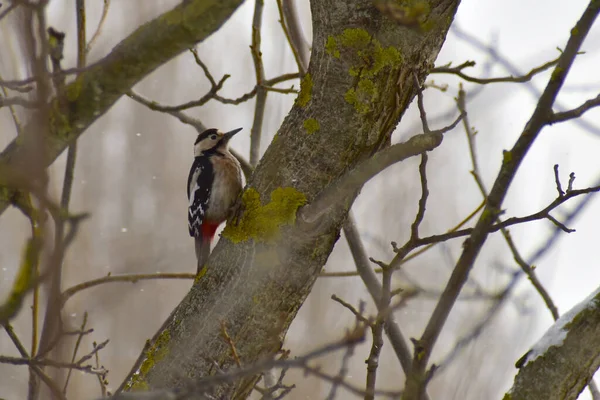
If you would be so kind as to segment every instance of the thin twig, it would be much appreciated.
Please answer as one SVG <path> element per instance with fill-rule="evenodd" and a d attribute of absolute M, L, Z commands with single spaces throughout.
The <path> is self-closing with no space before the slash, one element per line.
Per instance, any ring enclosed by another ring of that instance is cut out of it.
<path fill-rule="evenodd" d="M 85 54 L 89 53 L 94 44 L 100 35 L 103 26 L 106 19 L 110 4 L 110 0 L 104 0 L 103 8 L 101 16 L 98 24 L 94 33 L 85 48 Z"/>
<path fill-rule="evenodd" d="M 8 106 L 13 122 L 14 123 L 17 136 L 21 136 L 23 129 L 20 122 L 17 114 L 14 107 L 12 106 Z M 3 86 L 0 86 L 0 88 L 2 91 L 3 97 L 6 98 L 8 97 L 8 93 L 7 89 Z M 0 75 L 0 80 L 2 80 L 2 78 Z"/>
<path fill-rule="evenodd" d="M 62 303 L 64 304 L 70 297 L 83 290 L 107 283 L 120 282 L 126 282 L 135 283 L 143 280 L 166 279 L 194 279 L 197 274 L 189 273 L 157 273 L 153 274 L 138 274 L 116 275 L 111 275 L 77 284 L 63 291 L 62 296 Z"/>
<path fill-rule="evenodd" d="M 89 353 L 83 356 L 78 360 L 77 360 L 75 364 L 77 365 L 81 365 L 82 364 L 90 359 L 101 350 L 109 343 L 109 339 L 106 340 L 98 344 L 95 344 L 92 351 Z"/>
<path fill-rule="evenodd" d="M 424 107 L 423 88 L 420 83 L 416 72 L 413 72 L 413 76 L 417 90 L 418 110 L 419 108 L 420 117 L 423 130 L 424 133 L 429 133 L 431 132 L 429 128 L 427 118 L 426 111 Z"/>
<path fill-rule="evenodd" d="M 87 322 L 88 315 L 87 310 L 84 314 L 82 323 L 80 329 L 80 333 L 77 338 L 73 351 L 71 359 L 71 364 L 73 364 L 77 355 L 80 345 L 84 335 L 85 329 Z M 71 374 L 73 369 L 69 367 L 68 371 L 63 388 L 63 392 L 66 396 L 67 389 Z"/>
<path fill-rule="evenodd" d="M 298 67 L 298 70 L 302 76 L 307 73 L 308 65 L 308 48 L 305 43 L 295 6 L 294 0 L 286 0 L 284 5 L 281 0 L 277 0 L 277 5 L 279 13 L 279 21 L 295 60 Z"/>
<path fill-rule="evenodd" d="M 18 357 L 13 357 L 0 355 L 0 363 L 15 365 L 40 366 L 44 367 L 47 366 L 56 368 L 75 369 L 79 371 L 88 373 L 92 374 L 96 374 L 103 373 L 103 371 L 97 371 L 93 366 L 89 365 L 82 365 L 74 363 L 69 363 L 47 359 L 40 359 L 34 358 L 34 359 Z"/>
<path fill-rule="evenodd" d="M 182 123 L 193 126 L 199 134 L 207 129 L 205 125 L 199 120 L 187 115 L 181 111 L 170 111 L 165 113 L 167 113 L 179 119 Z M 235 150 L 230 149 L 230 151 L 239 162 L 247 182 L 253 172 L 253 168 L 245 158 Z M 157 103 L 149 100 L 137 94 L 130 92 L 129 97 L 141 104 L 146 106 L 152 109 L 152 105 L 157 105 Z"/>
<path fill-rule="evenodd" d="M 0 108 L 5 106 L 10 107 L 17 105 L 25 108 L 34 109 L 40 107 L 40 103 L 35 101 L 29 100 L 19 97 L 4 97 L 0 99 Z"/>
<path fill-rule="evenodd" d="M 500 210 L 509 187 L 520 165 L 542 129 L 549 123 L 548 117 L 551 113 L 553 104 L 581 46 L 600 10 L 600 3 L 592 0 L 572 31 L 577 33 L 571 35 L 546 87 L 537 104 L 536 108 L 522 133 L 504 161 L 487 201 L 486 207 L 471 234 L 445 288 L 419 341 L 419 351 L 415 352 L 413 360 L 413 369 L 407 378 L 405 395 L 407 400 L 418 399 L 423 391 L 426 380 L 426 368 L 434 346 L 462 288 L 465 283 L 479 253 L 489 234 L 489 229 L 493 224 Z"/>
<path fill-rule="evenodd" d="M 461 221 L 456 225 L 447 231 L 447 233 L 455 232 L 461 228 L 465 225 L 472 219 L 482 210 L 485 205 L 485 201 L 484 201 Z M 403 265 L 434 247 L 438 242 L 427 245 L 421 249 L 413 252 L 409 255 L 404 258 L 401 262 L 397 264 L 397 267 L 401 267 Z M 324 272 L 320 273 L 319 277 L 331 278 L 332 277 L 355 277 L 360 275 L 357 271 L 340 271 L 338 272 Z M 382 268 L 377 268 L 373 270 L 376 273 L 382 273 Z M 394 246 L 398 245 L 394 242 L 392 242 L 393 247 Z"/>
<path fill-rule="evenodd" d="M 226 324 L 224 320 L 220 322 L 221 328 L 221 334 L 226 342 L 227 342 L 231 350 L 232 355 L 237 366 L 240 367 L 242 366 L 238 351 L 237 350 L 235 344 L 233 340 L 229 335 L 226 328 Z"/>
<path fill-rule="evenodd" d="M 19 3 L 15 1 L 16 2 L 12 2 L 4 11 L 0 12 L 0 21 L 5 18 L 8 14 L 16 8 Z"/>
<path fill-rule="evenodd" d="M 198 107 L 202 106 L 215 97 L 216 93 L 221 89 L 224 83 L 230 76 L 228 75 L 224 75 L 215 86 L 211 87 L 211 89 L 204 95 L 200 99 L 187 102 L 179 105 L 173 106 L 159 105 L 154 102 L 150 102 L 147 106 L 151 109 L 157 111 L 167 112 L 176 111 L 180 111 L 191 108 Z M 131 89 L 126 95 L 132 98 L 135 94 Z"/>
<path fill-rule="evenodd" d="M 255 70 L 257 92 L 253 124 L 251 129 L 250 140 L 250 147 L 249 162 L 254 168 L 258 163 L 260 156 L 261 136 L 267 97 L 267 91 L 263 86 L 265 75 L 262 59 L 261 44 L 261 28 L 264 0 L 255 0 L 255 4 L 252 28 L 252 43 L 250 47 Z"/>
<path fill-rule="evenodd" d="M 536 75 L 549 69 L 557 64 L 560 58 L 559 57 L 542 65 L 534 68 L 526 74 L 521 76 L 511 76 L 491 78 L 482 78 L 472 77 L 462 72 L 466 68 L 475 66 L 475 61 L 467 61 L 455 67 L 446 66 L 436 67 L 431 70 L 431 73 L 449 74 L 453 74 L 458 76 L 464 80 L 475 83 L 485 85 L 485 84 L 505 82 L 522 83 L 530 81 Z"/>
<path fill-rule="evenodd" d="M 46 384 L 57 399 L 62 400 L 66 400 L 66 399 L 54 381 L 44 373 L 44 372 L 39 366 L 29 365 L 30 373 L 34 373 Z M 30 357 L 25 348 L 9 323 L 3 325 L 10 339 L 12 340 L 23 359 L 30 360 Z M 31 385 L 36 381 L 30 377 L 29 382 L 30 387 L 29 388 L 31 394 L 31 390 L 34 389 Z"/>
<path fill-rule="evenodd" d="M 592 99 L 588 100 L 578 107 L 567 111 L 562 112 L 554 113 L 550 120 L 551 124 L 575 119 L 581 117 L 584 113 L 593 108 L 600 106 L 600 94 Z"/>
<path fill-rule="evenodd" d="M 372 325 L 372 321 L 371 321 L 367 318 L 359 311 L 353 306 L 337 296 L 338 295 L 332 294 L 331 299 L 335 301 L 352 312 L 356 319 L 364 323 L 365 325 L 370 326 Z"/>
<path fill-rule="evenodd" d="M 350 249 L 358 272 L 366 287 L 375 303 L 378 304 L 381 298 L 382 288 L 380 283 L 372 269 L 353 217 L 351 212 L 350 212 L 343 226 L 344 235 Z M 386 328 L 386 332 L 405 374 L 411 369 L 411 354 L 406 341 L 399 327 L 393 320 L 393 314 L 387 319 Z"/>
<path fill-rule="evenodd" d="M 519 76 L 524 74 L 516 65 L 511 62 L 509 58 L 498 51 L 497 45 L 484 43 L 480 38 L 463 30 L 456 22 L 452 24 L 450 32 L 458 38 L 477 50 L 486 53 L 490 59 L 506 70 L 512 75 Z M 600 136 L 600 127 L 596 126 L 589 122 L 585 118 L 573 119 L 573 123 L 589 133 Z M 522 87 L 528 90 L 536 101 L 540 98 L 541 92 L 537 86 L 529 82 Z M 554 106 L 555 109 L 561 111 L 567 108 L 559 101 L 555 101 Z"/>

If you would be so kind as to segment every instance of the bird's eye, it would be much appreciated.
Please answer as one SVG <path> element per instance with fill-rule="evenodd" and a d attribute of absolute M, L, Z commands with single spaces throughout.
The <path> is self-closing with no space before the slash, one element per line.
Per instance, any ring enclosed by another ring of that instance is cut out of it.
<path fill-rule="evenodd" d="M 210 136 L 211 140 L 216 140 L 217 139 L 217 135 L 214 134 Z"/>

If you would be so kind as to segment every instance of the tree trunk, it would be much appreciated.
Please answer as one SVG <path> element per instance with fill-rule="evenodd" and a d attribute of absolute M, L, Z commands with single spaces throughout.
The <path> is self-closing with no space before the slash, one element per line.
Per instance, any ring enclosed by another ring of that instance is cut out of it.
<path fill-rule="evenodd" d="M 229 346 L 222 337 L 222 322 L 233 340 L 244 366 L 264 357 L 273 357 L 281 347 L 286 332 L 329 256 L 354 197 L 339 200 L 326 214 L 311 224 L 295 217 L 298 208 L 311 201 L 325 188 L 361 161 L 388 145 L 391 134 L 416 92 L 415 75 L 422 81 L 435 60 L 457 8 L 459 0 L 441 0 L 414 2 L 409 6 L 397 6 L 392 12 L 381 5 L 386 1 L 354 0 L 312 0 L 314 37 L 310 66 L 295 104 L 263 157 L 242 197 L 239 213 L 227 226 L 207 265 L 190 291 L 149 344 L 125 384 L 126 389 L 180 387 L 190 380 L 216 373 L 215 362 L 225 370 L 235 365 Z M 216 392 L 242 399 L 249 393 L 258 376 L 239 382 L 225 383 Z M 417 14 L 417 18 L 402 25 L 392 17 L 402 10 L 408 15 Z"/>

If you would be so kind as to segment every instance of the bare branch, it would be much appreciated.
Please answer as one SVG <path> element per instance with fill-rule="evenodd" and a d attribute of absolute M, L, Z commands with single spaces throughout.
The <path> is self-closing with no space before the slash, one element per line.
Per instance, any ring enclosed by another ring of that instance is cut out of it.
<path fill-rule="evenodd" d="M 263 0 L 255 0 L 255 5 L 252 26 L 251 45 L 250 47 L 255 70 L 257 94 L 256 99 L 254 117 L 250 135 L 250 148 L 249 161 L 251 166 L 256 167 L 260 158 L 260 149 L 263 123 L 267 97 L 267 90 L 262 86 L 265 79 L 264 67 L 263 67 L 261 47 L 261 29 L 263 8 L 264 4 Z"/>
<path fill-rule="evenodd" d="M 94 33 L 85 48 L 85 54 L 90 53 L 91 49 L 100 35 L 107 16 L 108 11 L 110 4 L 110 0 L 104 0 L 103 10 L 98 24 Z"/>
<path fill-rule="evenodd" d="M 22 107 L 32 109 L 38 108 L 41 106 L 38 102 L 25 99 L 21 97 L 2 97 L 0 100 L 0 107 L 8 107 L 17 105 Z"/>
<path fill-rule="evenodd" d="M 337 296 L 338 295 L 332 294 L 331 299 L 337 302 L 352 312 L 352 313 L 356 318 L 358 320 L 364 323 L 366 325 L 371 327 L 372 323 L 369 319 L 362 315 L 363 314 L 359 311 L 353 306 Z"/>
<path fill-rule="evenodd" d="M 286 0 L 284 4 L 282 4 L 282 0 L 277 0 L 280 22 L 283 31 L 292 52 L 300 73 L 302 77 L 306 72 L 308 68 L 309 56 L 309 50 L 303 37 L 302 30 L 296 10 L 295 4 L 295 0 Z"/>
<path fill-rule="evenodd" d="M 228 344 L 231 349 L 231 352 L 237 366 L 241 368 L 241 361 L 239 355 L 232 338 L 231 338 L 227 332 L 226 325 L 224 321 L 221 321 L 221 333 L 224 339 Z"/>
<path fill-rule="evenodd" d="M 193 126 L 199 134 L 208 128 L 199 120 L 191 117 L 180 111 L 168 111 L 167 113 L 179 119 L 182 123 Z M 254 169 L 244 157 L 236 151 L 232 149 L 229 150 L 239 162 L 246 179 L 248 181 Z M 154 102 L 147 99 L 137 94 L 130 92 L 128 96 L 139 103 L 151 109 L 155 106 L 163 107 Z"/>
<path fill-rule="evenodd" d="M 490 78 L 478 78 L 467 75 L 462 71 L 466 68 L 475 66 L 475 61 L 467 61 L 455 67 L 446 66 L 436 67 L 431 70 L 431 73 L 450 74 L 454 74 L 467 81 L 483 85 L 493 83 L 507 82 L 518 83 L 522 83 L 530 81 L 536 75 L 549 69 L 557 64 L 561 56 L 540 66 L 534 68 L 526 74 L 522 76 L 513 76 Z"/>
<path fill-rule="evenodd" d="M 584 113 L 593 108 L 600 106 L 600 93 L 598 96 L 592 99 L 588 100 L 578 107 L 567 111 L 555 113 L 553 115 L 550 119 L 549 123 L 555 123 L 562 122 L 570 120 L 581 117 Z"/>
<path fill-rule="evenodd" d="M 344 233 L 353 257 L 357 270 L 375 303 L 378 304 L 381 298 L 382 288 L 369 262 L 353 217 L 350 212 L 343 226 Z M 398 324 L 393 319 L 393 315 L 390 315 L 385 324 L 385 330 L 387 335 L 405 374 L 408 374 L 411 368 L 411 352 Z"/>
<path fill-rule="evenodd" d="M 386 168 L 396 163 L 421 153 L 432 150 L 440 145 L 442 141 L 444 133 L 454 128 L 462 118 L 461 114 L 453 124 L 441 130 L 433 131 L 429 133 L 414 136 L 405 142 L 396 144 L 379 152 L 372 157 L 358 165 L 327 188 L 311 203 L 300 210 L 300 216 L 307 222 L 312 222 L 316 220 L 334 204 L 345 198 L 361 187 L 370 179 Z"/>
<path fill-rule="evenodd" d="M 549 123 L 548 117 L 551 113 L 553 104 L 581 46 L 600 10 L 600 4 L 592 0 L 573 30 L 577 34 L 572 34 L 553 72 L 552 76 L 539 100 L 535 110 L 516 143 L 509 153 L 504 158 L 504 162 L 488 198 L 487 204 L 468 241 L 464 246 L 463 251 L 419 341 L 419 351 L 416 351 L 413 361 L 413 369 L 407 379 L 406 392 L 406 399 L 418 399 L 424 390 L 425 374 L 430 355 L 450 312 L 489 233 L 489 229 L 493 224 L 498 214 L 511 182 L 521 163 L 543 127 Z"/>
<path fill-rule="evenodd" d="M 84 313 L 83 319 L 80 330 L 81 333 L 78 335 L 73 351 L 71 359 L 71 364 L 73 364 L 77 355 L 78 350 L 84 335 L 84 331 L 87 323 L 88 314 L 86 310 Z M 69 368 L 68 371 L 63 388 L 63 392 L 66 396 L 67 389 L 73 368 Z"/>
<path fill-rule="evenodd" d="M 16 365 L 39 366 L 47 366 L 57 368 L 75 369 L 79 371 L 91 374 L 100 374 L 105 372 L 103 370 L 99 371 L 90 365 L 81 365 L 74 363 L 68 363 L 46 359 L 34 359 L 14 357 L 4 356 L 0 355 L 0 363 Z"/>
<path fill-rule="evenodd" d="M 124 282 L 136 283 L 142 280 L 167 279 L 194 279 L 197 274 L 189 273 L 157 273 L 153 274 L 138 274 L 116 275 L 111 275 L 100 278 L 77 284 L 62 292 L 62 303 L 64 304 L 70 297 L 83 290 L 107 283 Z"/>
<path fill-rule="evenodd" d="M 349 346 L 355 346 L 364 340 L 365 326 L 360 326 L 349 333 L 340 341 L 319 348 L 305 355 L 291 359 L 275 360 L 267 360 L 258 362 L 253 365 L 235 369 L 200 379 L 181 388 L 177 389 L 177 394 L 184 397 L 193 394 L 199 395 L 206 392 L 216 385 L 226 382 L 234 381 L 246 376 L 252 376 L 264 371 L 276 368 L 300 368 L 308 374 L 338 385 L 358 396 L 364 396 L 367 392 L 335 376 L 331 376 L 321 371 L 320 367 L 310 366 L 310 361 L 323 355 L 342 350 L 347 350 Z M 150 398 L 159 399 L 175 399 L 174 393 L 171 389 L 153 392 L 137 393 L 118 393 L 110 399 L 115 400 L 133 400 Z M 376 390 L 374 394 L 391 398 L 398 398 L 402 393 L 398 391 Z"/>
<path fill-rule="evenodd" d="M 12 11 L 19 5 L 19 3 L 15 1 L 16 2 L 12 2 L 4 11 L 0 12 L 0 21 L 3 19 Z"/>

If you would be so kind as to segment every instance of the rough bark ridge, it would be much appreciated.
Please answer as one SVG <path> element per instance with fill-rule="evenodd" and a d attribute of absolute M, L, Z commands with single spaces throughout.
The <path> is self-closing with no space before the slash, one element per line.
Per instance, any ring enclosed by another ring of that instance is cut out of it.
<path fill-rule="evenodd" d="M 520 361 L 526 363 L 520 369 L 514 380 L 513 388 L 504 396 L 504 400 L 575 400 L 591 380 L 600 365 L 600 288 L 598 288 L 592 298 L 573 308 L 579 311 L 574 315 L 570 316 L 573 310 L 563 315 L 570 318 L 565 321 L 559 319 L 549 331 L 554 335 L 553 345 L 544 351 L 539 357 L 527 362 L 531 354 L 526 354 Z"/>
<path fill-rule="evenodd" d="M 427 14 L 417 27 L 404 27 L 379 12 L 371 0 L 316 0 L 311 2 L 314 30 L 313 50 L 309 70 L 303 81 L 298 99 L 263 157 L 242 197 L 240 213 L 227 227 L 213 254 L 191 290 L 148 345 L 125 385 L 126 389 L 179 387 L 190 380 L 215 373 L 214 360 L 224 369 L 235 366 L 229 347 L 221 337 L 221 322 L 225 324 L 243 363 L 247 365 L 260 358 L 272 356 L 280 349 L 285 333 L 307 295 L 339 236 L 339 230 L 353 199 L 341 199 L 318 223 L 310 225 L 296 220 L 297 208 L 310 201 L 329 184 L 365 158 L 387 145 L 392 132 L 415 93 L 414 72 L 422 80 L 438 54 L 458 5 L 458 0 L 429 1 Z M 252 389 L 254 378 L 220 387 L 218 393 L 242 398 Z"/>

